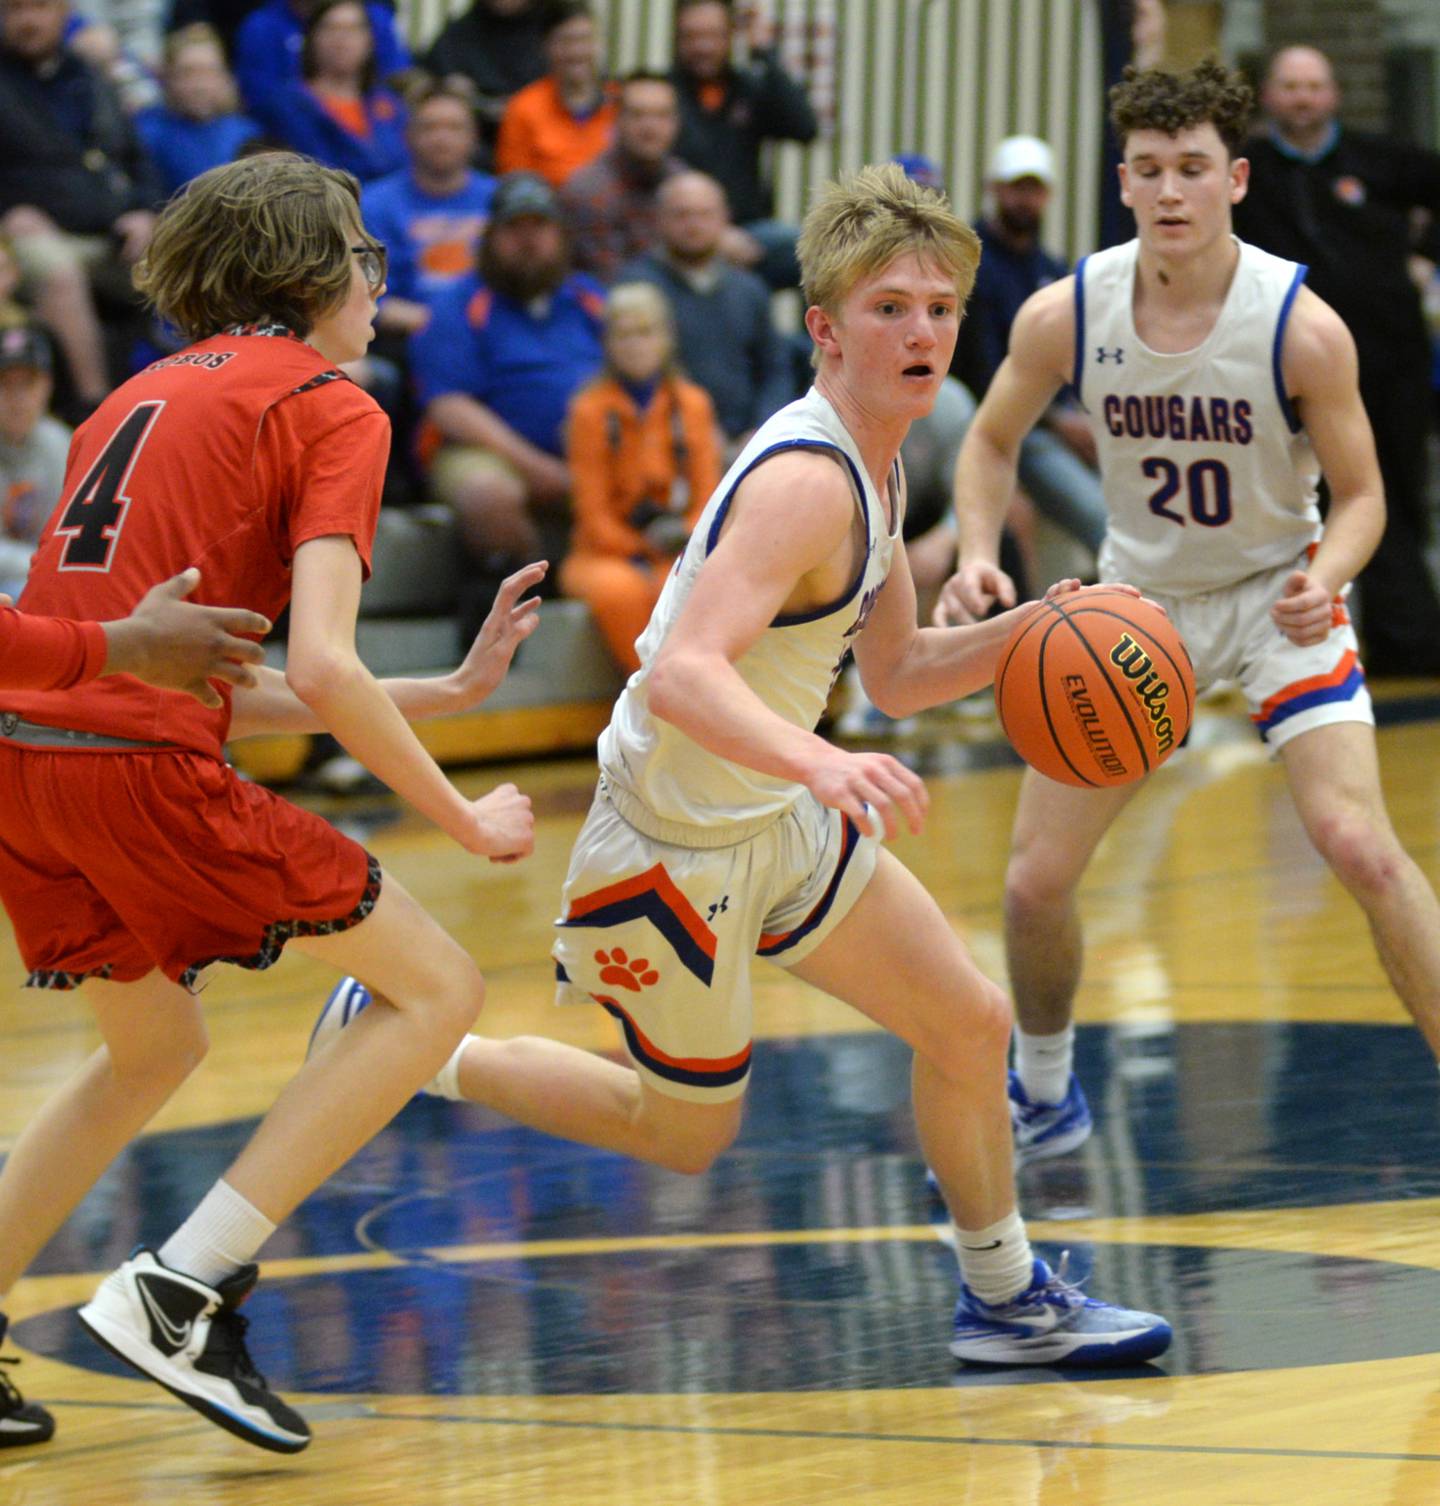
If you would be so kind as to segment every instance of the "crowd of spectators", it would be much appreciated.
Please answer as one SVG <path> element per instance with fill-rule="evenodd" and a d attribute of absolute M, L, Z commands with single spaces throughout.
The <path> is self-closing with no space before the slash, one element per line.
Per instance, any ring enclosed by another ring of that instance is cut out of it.
<path fill-rule="evenodd" d="M 199 173 L 247 152 L 291 148 L 352 172 L 361 184 L 366 228 L 389 252 L 373 352 L 349 372 L 388 409 L 397 429 L 387 503 L 437 499 L 452 509 L 465 555 L 462 634 L 482 616 L 497 581 L 530 556 L 553 560 L 547 587 L 588 600 L 618 664 L 633 667 L 633 641 L 695 510 L 758 425 L 805 387 L 804 351 L 777 327 L 774 294 L 796 284 L 795 226 L 776 217 L 766 143 L 813 140 L 819 127 L 803 83 L 782 66 L 765 10 L 722 0 L 673 0 L 672 67 L 608 77 L 600 21 L 588 0 L 474 0 L 414 59 L 386 0 L 98 0 L 79 17 L 65 0 L 0 0 L 0 480 L 11 487 L 0 516 L 0 590 L 21 571 L 38 509 L 50 507 L 57 439 L 136 367 L 173 348 L 173 334 L 147 321 L 129 285 L 162 201 Z M 1240 212 L 1241 233 L 1312 264 L 1311 280 L 1355 328 L 1396 523 L 1361 588 L 1378 667 L 1435 670 L 1440 605 L 1424 571 L 1423 358 L 1402 270 L 1411 207 L 1440 218 L 1440 158 L 1340 132 L 1329 64 L 1306 48 L 1278 58 L 1265 97 L 1270 124 L 1251 146 L 1256 188 Z M 955 556 L 948 479 L 969 419 L 1000 363 L 1019 305 L 1068 268 L 1045 249 L 1044 218 L 1058 172 L 1051 147 L 1034 137 L 1009 137 L 991 157 L 978 229 L 985 252 L 951 373 L 935 412 L 907 441 L 909 555 L 922 594 L 943 579 Z M 1087 416 L 1061 400 L 1024 445 L 1015 536 L 1039 513 L 1094 552 L 1105 516 Z M 1374 252 L 1375 276 L 1351 276 L 1350 235 Z M 906 171 L 944 188 L 941 166 L 906 155 Z"/>

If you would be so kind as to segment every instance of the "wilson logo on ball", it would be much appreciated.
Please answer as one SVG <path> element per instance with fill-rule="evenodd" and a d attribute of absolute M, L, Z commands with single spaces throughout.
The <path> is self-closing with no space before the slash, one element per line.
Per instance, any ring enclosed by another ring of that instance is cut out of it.
<path fill-rule="evenodd" d="M 1173 720 L 1168 713 L 1170 686 L 1155 672 L 1152 660 L 1127 632 L 1110 651 L 1109 658 L 1132 683 L 1131 688 L 1142 703 L 1151 721 L 1159 753 L 1169 752 L 1175 741 Z"/>
<path fill-rule="evenodd" d="M 1195 693 L 1193 670 L 1181 636 L 1159 605 L 1117 588 L 1095 587 L 1045 600 L 1019 619 L 1001 651 L 995 679 L 996 704 L 1005 733 L 1024 760 L 1045 777 L 1078 787 L 1101 788 L 1131 783 L 1163 763 L 1182 743 L 1190 725 Z"/>

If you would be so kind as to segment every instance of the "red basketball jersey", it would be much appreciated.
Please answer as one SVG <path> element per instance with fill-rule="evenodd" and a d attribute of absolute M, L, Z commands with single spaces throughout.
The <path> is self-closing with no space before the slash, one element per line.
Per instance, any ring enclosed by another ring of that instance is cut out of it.
<path fill-rule="evenodd" d="M 41 690 L 62 689 L 95 677 L 103 669 L 109 649 L 100 624 L 28 616 L 10 608 L 0 608 L 0 687 Z"/>
<path fill-rule="evenodd" d="M 107 620 L 126 616 L 150 587 L 192 565 L 203 572 L 195 602 L 248 607 L 274 620 L 290 600 L 293 553 L 306 540 L 334 534 L 352 537 L 367 574 L 390 438 L 389 422 L 376 404 L 309 345 L 281 327 L 251 327 L 216 336 L 153 364 L 113 392 L 77 433 L 71 448 L 62 499 L 44 530 L 21 601 L 26 611 L 47 616 Z M 228 729 L 230 687 L 216 681 L 226 704 L 211 711 L 183 693 L 154 689 L 129 676 L 111 676 L 63 694 L 0 692 L 0 708 L 46 724 L 176 744 L 219 756 Z"/>

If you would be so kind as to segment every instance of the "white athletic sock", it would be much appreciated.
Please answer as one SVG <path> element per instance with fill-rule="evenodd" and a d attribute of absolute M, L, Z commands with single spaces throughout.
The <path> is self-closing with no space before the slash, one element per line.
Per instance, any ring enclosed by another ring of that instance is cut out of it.
<path fill-rule="evenodd" d="M 1016 1026 L 1014 1033 L 1015 1049 L 1015 1068 L 1027 1097 L 1034 1104 L 1057 1105 L 1065 1099 L 1073 1068 L 1074 1022 L 1056 1034 L 1030 1034 Z"/>
<path fill-rule="evenodd" d="M 158 1252 L 162 1264 L 213 1287 L 252 1259 L 277 1226 L 221 1179 Z"/>
<path fill-rule="evenodd" d="M 1017 1210 L 980 1231 L 969 1231 L 956 1227 L 956 1249 L 965 1285 L 987 1304 L 998 1305 L 1008 1302 L 1030 1285 L 1033 1275 L 1033 1255 L 1023 1222 Z"/>
<path fill-rule="evenodd" d="M 459 1074 L 461 1060 L 472 1037 L 467 1034 L 461 1042 L 445 1065 L 421 1090 L 425 1093 L 457 1101 L 463 1101 L 464 1097 L 459 1084 Z"/>

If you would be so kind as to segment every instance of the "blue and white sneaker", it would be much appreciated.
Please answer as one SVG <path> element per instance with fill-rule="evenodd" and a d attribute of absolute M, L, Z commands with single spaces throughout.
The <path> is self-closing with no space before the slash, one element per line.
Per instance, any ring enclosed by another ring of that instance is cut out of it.
<path fill-rule="evenodd" d="M 1104 1365 L 1141 1363 L 1160 1355 L 1169 1347 L 1173 1336 L 1169 1323 L 1158 1315 L 1119 1308 L 1090 1297 L 1064 1279 L 1068 1253 L 1053 1274 L 1043 1259 L 1035 1259 L 1031 1284 L 1008 1303 L 991 1306 L 962 1285 L 949 1352 L 960 1360 L 1007 1365 Z"/>
<path fill-rule="evenodd" d="M 369 989 L 356 978 L 347 976 L 331 990 L 313 1028 L 306 1052 L 307 1059 L 331 1040 L 372 1002 L 372 995 Z"/>
<path fill-rule="evenodd" d="M 1010 1101 L 1016 1167 L 1021 1167 L 1036 1160 L 1063 1155 L 1079 1147 L 1091 1134 L 1093 1121 L 1077 1077 L 1071 1073 L 1065 1098 L 1058 1104 L 1035 1103 L 1028 1098 L 1018 1074 L 1012 1070 L 1008 1076 L 1008 1093 Z"/>

